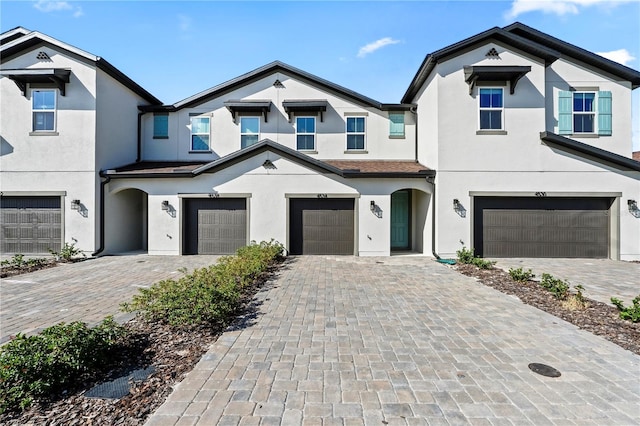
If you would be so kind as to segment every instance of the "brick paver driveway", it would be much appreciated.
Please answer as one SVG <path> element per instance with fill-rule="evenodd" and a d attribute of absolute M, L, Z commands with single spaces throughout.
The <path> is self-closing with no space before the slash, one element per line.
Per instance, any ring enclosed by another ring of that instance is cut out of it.
<path fill-rule="evenodd" d="M 11 335 L 21 332 L 26 334 L 32 333 L 62 321 L 69 322 L 78 320 L 93 324 L 100 322 L 106 315 L 113 315 L 118 319 L 125 319 L 126 315 L 118 311 L 120 303 L 128 301 L 141 287 L 147 287 L 162 279 L 180 276 L 179 268 L 186 268 L 190 271 L 216 262 L 217 256 L 164 256 L 131 255 L 127 256 L 107 256 L 71 264 L 62 264 L 57 267 L 0 280 L 0 344 L 8 341 Z"/>
<path fill-rule="evenodd" d="M 476 425 L 640 425 L 640 357 L 609 342 L 481 284 L 431 260 L 411 257 L 365 258 L 316 256 L 294 258 L 283 268 L 273 286 L 256 297 L 262 303 L 258 316 L 242 329 L 226 331 L 150 419 L 148 425 L 226 425 L 230 424 L 339 425 L 471 424 Z M 562 371 L 559 378 L 544 377 L 529 370 L 528 363 L 545 363 Z"/>
<path fill-rule="evenodd" d="M 536 275 L 535 279 L 539 280 L 544 272 L 564 280 L 568 280 L 572 286 L 580 284 L 585 288 L 585 296 L 603 303 L 611 304 L 610 297 L 616 297 L 624 301 L 625 305 L 631 305 L 632 299 L 640 294 L 640 263 L 617 261 L 606 259 L 578 259 L 511 258 L 507 259 L 490 259 L 497 261 L 496 266 L 507 271 L 511 268 L 521 267 L 525 270 L 531 269 Z"/>

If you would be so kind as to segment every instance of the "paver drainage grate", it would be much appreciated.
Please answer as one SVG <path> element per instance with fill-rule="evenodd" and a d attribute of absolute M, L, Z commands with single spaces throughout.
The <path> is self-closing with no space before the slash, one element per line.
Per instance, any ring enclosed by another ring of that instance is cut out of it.
<path fill-rule="evenodd" d="M 560 377 L 561 375 L 560 371 L 550 366 L 544 364 L 536 363 L 530 363 L 528 366 L 530 370 L 538 374 L 548 377 Z"/>
<path fill-rule="evenodd" d="M 114 399 L 119 399 L 129 394 L 130 386 L 130 381 L 139 381 L 147 379 L 155 371 L 155 367 L 151 366 L 144 369 L 135 370 L 125 376 L 120 377 L 112 381 L 103 383 L 95 386 L 84 394 L 85 397 L 93 398 Z"/>

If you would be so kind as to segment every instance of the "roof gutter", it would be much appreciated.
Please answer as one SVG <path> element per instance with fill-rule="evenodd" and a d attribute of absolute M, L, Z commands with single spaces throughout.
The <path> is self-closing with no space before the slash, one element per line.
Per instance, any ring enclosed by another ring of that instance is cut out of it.
<path fill-rule="evenodd" d="M 100 177 L 104 177 L 105 179 L 101 181 L 100 188 L 100 197 L 99 220 L 99 234 L 100 244 L 97 250 L 91 254 L 92 257 L 96 257 L 104 251 L 105 245 L 105 225 L 104 221 L 105 213 L 105 186 L 109 183 L 111 179 L 109 176 L 104 176 L 101 170 L 99 174 Z"/>

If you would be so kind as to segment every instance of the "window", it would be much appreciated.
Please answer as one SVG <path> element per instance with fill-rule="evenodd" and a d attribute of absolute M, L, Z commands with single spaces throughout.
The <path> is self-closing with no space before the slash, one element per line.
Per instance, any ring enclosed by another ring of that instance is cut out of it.
<path fill-rule="evenodd" d="M 584 92 L 582 93 L 573 93 L 573 133 L 595 133 L 595 92 Z"/>
<path fill-rule="evenodd" d="M 307 150 L 311 151 L 315 150 L 315 117 L 296 117 L 296 126 L 297 150 Z"/>
<path fill-rule="evenodd" d="M 154 113 L 153 132 L 153 139 L 164 139 L 168 138 L 168 117 L 169 119 L 168 113 Z"/>
<path fill-rule="evenodd" d="M 365 150 L 365 117 L 347 117 L 346 120 L 347 146 L 347 150 Z"/>
<path fill-rule="evenodd" d="M 480 88 L 479 91 L 480 97 L 479 102 L 480 108 L 479 106 L 480 113 L 479 122 L 481 130 L 503 130 L 503 88 Z"/>
<path fill-rule="evenodd" d="M 560 91 L 558 101 L 558 133 L 561 135 L 591 135 L 610 136 L 612 133 L 612 93 L 609 91 L 598 91 L 595 88 L 591 90 L 573 91 Z"/>
<path fill-rule="evenodd" d="M 241 135 L 241 149 L 248 147 L 258 142 L 259 138 L 259 129 L 260 119 L 257 117 L 241 117 L 240 121 Z"/>
<path fill-rule="evenodd" d="M 389 135 L 392 137 L 401 138 L 405 136 L 405 132 L 404 113 L 389 113 L 390 127 L 390 131 Z"/>
<path fill-rule="evenodd" d="M 56 90 L 34 90 L 31 92 L 32 96 L 32 102 L 33 124 L 32 128 L 34 132 L 55 131 L 56 113 Z"/>
<path fill-rule="evenodd" d="M 191 151 L 210 151 L 210 117 L 196 116 L 198 117 L 191 117 Z"/>

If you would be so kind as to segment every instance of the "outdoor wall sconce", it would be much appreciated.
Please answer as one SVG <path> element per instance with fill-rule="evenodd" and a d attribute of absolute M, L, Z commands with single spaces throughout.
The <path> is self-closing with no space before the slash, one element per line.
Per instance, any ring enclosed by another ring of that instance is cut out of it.
<path fill-rule="evenodd" d="M 456 213 L 461 217 L 466 217 L 466 210 L 463 205 L 462 205 L 458 199 L 453 199 L 453 208 Z"/>
<path fill-rule="evenodd" d="M 376 217 L 381 218 L 382 218 L 382 209 L 377 205 L 376 204 L 374 200 L 371 200 L 370 203 L 370 209 L 371 211 Z"/>
<path fill-rule="evenodd" d="M 77 199 L 75 199 L 71 201 L 71 209 L 74 210 L 78 211 L 81 210 L 81 201 Z"/>
<path fill-rule="evenodd" d="M 276 167 L 272 162 L 272 161 L 268 159 L 266 160 L 265 160 L 262 166 L 266 169 L 276 169 Z"/>
<path fill-rule="evenodd" d="M 629 211 L 634 217 L 639 218 L 640 218 L 640 209 L 638 206 L 637 201 L 632 199 L 628 199 L 628 207 Z"/>
<path fill-rule="evenodd" d="M 163 200 L 161 204 L 161 207 L 163 211 L 168 211 L 169 209 L 169 201 L 167 200 Z"/>

